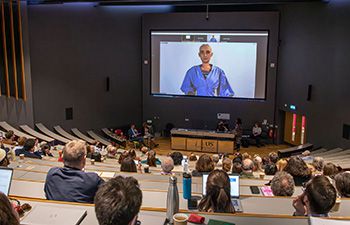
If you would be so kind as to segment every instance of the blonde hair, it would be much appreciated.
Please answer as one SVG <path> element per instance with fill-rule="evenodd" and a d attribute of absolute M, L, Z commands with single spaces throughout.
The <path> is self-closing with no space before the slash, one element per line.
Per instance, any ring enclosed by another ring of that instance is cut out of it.
<path fill-rule="evenodd" d="M 80 164 L 81 160 L 85 157 L 87 152 L 86 145 L 85 141 L 79 140 L 74 140 L 69 142 L 68 142 L 63 149 L 63 156 L 64 164 L 67 166 L 71 166 L 73 167 Z"/>

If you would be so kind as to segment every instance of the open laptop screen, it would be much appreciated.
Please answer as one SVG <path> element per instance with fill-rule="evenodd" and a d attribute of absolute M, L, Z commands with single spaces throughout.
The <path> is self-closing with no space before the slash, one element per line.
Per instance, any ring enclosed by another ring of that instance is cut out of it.
<path fill-rule="evenodd" d="M 0 192 L 2 192 L 7 195 L 9 194 L 10 187 L 13 171 L 13 169 L 12 168 L 0 167 Z"/>
<path fill-rule="evenodd" d="M 231 197 L 235 198 L 239 198 L 239 175 L 230 175 L 229 174 L 230 182 L 231 194 L 230 192 Z M 208 177 L 208 174 L 203 174 L 202 179 L 203 183 L 202 188 L 202 193 L 204 197 L 206 194 L 206 185 Z"/>

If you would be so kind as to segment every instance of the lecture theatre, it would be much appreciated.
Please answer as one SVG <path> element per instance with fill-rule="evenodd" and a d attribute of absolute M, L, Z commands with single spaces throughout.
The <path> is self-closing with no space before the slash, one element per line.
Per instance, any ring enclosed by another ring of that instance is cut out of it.
<path fill-rule="evenodd" d="M 0 0 L 0 225 L 161 225 L 165 224 L 178 225 L 295 225 L 350 225 L 350 41 L 350 0 Z"/>

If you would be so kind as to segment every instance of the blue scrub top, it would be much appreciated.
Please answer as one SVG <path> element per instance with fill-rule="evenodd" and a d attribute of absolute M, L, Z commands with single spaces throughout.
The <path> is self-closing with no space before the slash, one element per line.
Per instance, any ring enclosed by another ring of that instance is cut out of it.
<path fill-rule="evenodd" d="M 223 70 L 216 66 L 212 66 L 212 68 L 206 78 L 203 74 L 200 68 L 202 66 L 198 65 L 192 67 L 187 71 L 181 87 L 181 89 L 185 94 L 189 94 L 191 92 L 198 96 L 213 96 L 230 97 L 234 96 L 234 92 L 231 87 L 229 83 Z"/>

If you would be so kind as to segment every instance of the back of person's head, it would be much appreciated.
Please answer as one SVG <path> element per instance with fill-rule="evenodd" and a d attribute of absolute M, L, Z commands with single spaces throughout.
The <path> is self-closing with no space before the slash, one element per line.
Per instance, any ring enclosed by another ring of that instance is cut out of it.
<path fill-rule="evenodd" d="M 242 158 L 238 156 L 236 156 L 232 161 L 232 163 L 240 163 L 241 165 L 242 161 Z"/>
<path fill-rule="evenodd" d="M 279 159 L 276 164 L 277 170 L 279 171 L 283 171 L 286 166 L 288 162 L 286 159 Z"/>
<path fill-rule="evenodd" d="M 19 137 L 17 141 L 18 141 L 18 146 L 24 146 L 25 141 L 26 143 L 27 138 L 25 137 Z"/>
<path fill-rule="evenodd" d="M 173 160 L 174 161 L 174 165 L 181 165 L 182 159 L 183 161 L 183 156 L 181 152 L 172 152 L 170 155 L 170 156 Z"/>
<path fill-rule="evenodd" d="M 134 149 L 130 149 L 128 153 L 128 156 L 132 158 L 133 159 L 137 158 L 136 157 L 136 153 Z"/>
<path fill-rule="evenodd" d="M 82 169 L 85 165 L 85 160 L 87 152 L 86 151 L 86 144 L 84 141 L 80 140 L 74 140 L 69 142 L 68 142 L 63 149 L 63 157 L 64 165 L 67 166 L 79 169 Z"/>
<path fill-rule="evenodd" d="M 312 174 L 311 173 L 306 163 L 299 157 L 294 156 L 290 158 L 285 168 L 284 167 L 284 171 L 290 174 L 294 177 L 308 177 Z"/>
<path fill-rule="evenodd" d="M 134 158 L 128 157 L 127 157 L 122 161 L 120 169 L 121 172 L 137 172 L 136 164 L 135 163 L 133 159 Z"/>
<path fill-rule="evenodd" d="M 275 164 L 276 164 L 279 158 L 277 153 L 276 152 L 273 152 L 269 153 L 269 158 L 270 162 L 274 163 Z"/>
<path fill-rule="evenodd" d="M 189 159 L 189 161 L 197 161 L 197 156 L 193 153 L 191 153 Z"/>
<path fill-rule="evenodd" d="M 7 167 L 9 165 L 9 161 L 7 157 L 7 154 L 5 150 L 0 148 L 0 166 Z"/>
<path fill-rule="evenodd" d="M 209 155 L 205 154 L 201 155 L 196 163 L 196 165 L 195 167 L 198 172 L 211 172 L 215 167 L 214 163 L 212 159 Z"/>
<path fill-rule="evenodd" d="M 294 192 L 294 186 L 295 186 L 293 177 L 289 174 L 283 171 L 279 172 L 277 172 L 271 181 L 271 187 L 272 191 L 275 196 L 292 196 Z"/>
<path fill-rule="evenodd" d="M 216 164 L 219 162 L 220 158 L 218 154 L 213 154 L 212 157 L 213 162 Z"/>
<path fill-rule="evenodd" d="M 19 225 L 19 218 L 17 212 L 15 212 L 12 205 L 6 195 L 1 192 L 0 193 L 0 225 Z"/>
<path fill-rule="evenodd" d="M 154 167 L 158 166 L 156 164 L 157 159 L 156 161 L 156 155 L 155 151 L 151 150 L 148 152 L 147 163 L 150 167 Z"/>
<path fill-rule="evenodd" d="M 95 208 L 96 216 L 100 225 L 124 225 L 135 224 L 131 222 L 136 220 L 138 212 L 139 213 L 142 201 L 142 193 L 139 187 L 138 181 L 132 177 L 126 177 L 118 176 L 111 179 L 107 182 L 100 186 L 96 194 L 95 199 Z"/>
<path fill-rule="evenodd" d="M 243 160 L 242 164 L 242 168 L 243 172 L 250 172 L 251 170 L 251 173 L 254 167 L 254 164 L 252 160 L 248 158 L 247 158 Z"/>
<path fill-rule="evenodd" d="M 277 171 L 277 166 L 275 164 L 271 163 L 267 165 L 266 164 L 264 171 L 265 174 L 268 175 L 275 175 Z"/>
<path fill-rule="evenodd" d="M 224 158 L 222 165 L 222 169 L 226 172 L 230 172 L 231 171 L 232 163 L 231 159 L 227 158 Z"/>
<path fill-rule="evenodd" d="M 255 155 L 253 159 L 254 165 L 254 170 L 262 170 L 262 159 L 259 155 Z"/>
<path fill-rule="evenodd" d="M 121 153 L 118 159 L 118 163 L 121 164 L 122 164 L 122 161 L 126 158 L 128 157 L 129 153 L 128 151 L 125 151 Z"/>
<path fill-rule="evenodd" d="M 324 166 L 323 171 L 323 175 L 328 176 L 330 176 L 332 178 L 339 172 L 337 166 L 335 164 L 328 162 L 330 163 L 326 163 Z"/>
<path fill-rule="evenodd" d="M 35 147 L 35 143 L 36 143 L 35 139 L 27 139 L 24 144 L 23 149 L 26 151 L 30 151 Z"/>
<path fill-rule="evenodd" d="M 249 155 L 250 154 L 246 152 L 242 154 L 242 160 L 249 159 L 252 157 Z"/>
<path fill-rule="evenodd" d="M 336 187 L 338 191 L 342 198 L 343 197 L 350 198 L 350 173 L 348 172 L 344 172 L 337 174 L 335 177 L 335 181 Z"/>
<path fill-rule="evenodd" d="M 232 165 L 232 173 L 235 174 L 241 174 L 242 172 L 242 164 L 238 162 L 234 162 Z"/>
<path fill-rule="evenodd" d="M 198 207 L 200 211 L 227 212 L 225 213 L 235 212 L 231 202 L 230 191 L 230 181 L 229 177 L 225 171 L 219 170 L 213 170 L 209 175 L 207 180 L 206 187 L 206 195 L 200 202 Z"/>
<path fill-rule="evenodd" d="M 174 168 L 174 162 L 172 158 L 171 157 L 167 157 L 162 161 L 161 165 L 162 171 L 166 173 L 171 173 L 171 172 Z"/>
<path fill-rule="evenodd" d="M 5 133 L 5 137 L 6 139 L 10 139 L 14 137 L 14 131 L 10 130 Z"/>
<path fill-rule="evenodd" d="M 306 185 L 305 191 L 304 191 L 307 198 L 309 207 L 312 214 L 327 214 L 331 210 L 335 203 L 336 199 L 336 194 L 337 196 L 336 190 L 327 177 L 320 175 L 321 176 L 316 176 L 309 181 Z"/>
<path fill-rule="evenodd" d="M 321 157 L 316 157 L 313 159 L 313 163 L 312 163 L 315 169 L 320 172 L 323 171 L 324 165 L 324 159 Z"/>
<path fill-rule="evenodd" d="M 237 124 L 241 125 L 242 123 L 242 119 L 241 118 L 237 118 L 236 120 L 236 124 Z"/>

